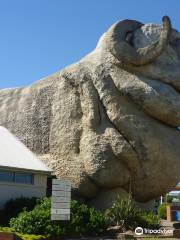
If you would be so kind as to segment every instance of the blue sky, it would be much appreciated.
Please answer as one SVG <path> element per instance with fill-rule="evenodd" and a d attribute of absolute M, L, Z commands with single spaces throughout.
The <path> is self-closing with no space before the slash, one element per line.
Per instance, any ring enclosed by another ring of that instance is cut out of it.
<path fill-rule="evenodd" d="M 162 15 L 169 15 L 175 28 L 180 30 L 180 0 L 86 0 L 0 0 L 0 88 L 3 88 L 27 85 L 41 78 L 51 74 L 68 65 L 78 60 L 95 48 L 97 41 L 104 31 L 113 23 L 118 20 L 127 18 L 131 19 L 135 19 L 145 23 L 150 22 L 160 23 Z"/>

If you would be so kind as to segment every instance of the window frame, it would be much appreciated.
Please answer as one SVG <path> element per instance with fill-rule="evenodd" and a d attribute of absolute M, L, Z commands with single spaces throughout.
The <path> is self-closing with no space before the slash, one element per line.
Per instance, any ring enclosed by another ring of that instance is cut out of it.
<path fill-rule="evenodd" d="M 0 174 L 3 173 L 9 173 L 13 175 L 13 177 L 9 180 L 1 180 L 0 178 L 0 183 L 6 182 L 7 183 L 21 184 L 26 185 L 34 185 L 34 173 L 17 171 L 6 170 L 0 169 Z M 29 176 L 31 181 L 30 182 L 26 182 L 26 180 L 24 181 L 17 181 L 16 179 L 19 173 L 19 175 Z"/>

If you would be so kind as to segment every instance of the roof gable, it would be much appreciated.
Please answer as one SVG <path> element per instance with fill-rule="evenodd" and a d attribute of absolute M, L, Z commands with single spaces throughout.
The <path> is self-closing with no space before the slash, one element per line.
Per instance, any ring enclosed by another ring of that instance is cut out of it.
<path fill-rule="evenodd" d="M 47 172 L 51 172 L 51 170 L 42 162 L 21 142 L 11 133 L 5 128 L 1 126 L 0 127 L 0 167 L 16 168 L 20 169 L 24 169 L 38 171 Z"/>

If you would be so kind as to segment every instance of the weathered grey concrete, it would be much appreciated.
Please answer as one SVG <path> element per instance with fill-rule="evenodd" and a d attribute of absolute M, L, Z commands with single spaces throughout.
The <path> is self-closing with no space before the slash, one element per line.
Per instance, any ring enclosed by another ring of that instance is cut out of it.
<path fill-rule="evenodd" d="M 6 127 L 25 143 L 30 149 L 36 153 L 52 168 L 59 178 L 70 179 L 75 187 L 82 196 L 90 200 L 95 205 L 102 201 L 104 207 L 109 205 L 109 200 L 103 198 L 109 192 L 112 196 L 120 194 L 124 196 L 131 190 L 135 201 L 146 202 L 171 190 L 180 179 L 180 134 L 177 129 L 180 124 L 180 34 L 171 28 L 168 18 L 164 18 L 164 27 L 153 24 L 143 25 L 133 21 L 126 20 L 114 25 L 101 38 L 95 50 L 80 61 L 64 69 L 25 88 L 5 89 L 0 91 L 0 124 Z M 134 62 L 134 57 L 137 57 L 137 63 Z M 132 31 L 127 34 L 128 28 Z"/>

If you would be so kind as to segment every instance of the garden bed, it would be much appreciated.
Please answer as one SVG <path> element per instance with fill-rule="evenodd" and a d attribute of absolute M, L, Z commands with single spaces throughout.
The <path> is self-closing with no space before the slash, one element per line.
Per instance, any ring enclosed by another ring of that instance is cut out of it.
<path fill-rule="evenodd" d="M 18 233 L 13 230 L 13 229 L 6 227 L 0 227 L 0 240 L 12 240 L 10 239 L 14 240 L 18 239 L 27 240 L 46 240 L 48 239 L 47 236 L 39 235 L 23 234 Z M 7 235 L 7 236 L 5 239 L 5 235 Z"/>

